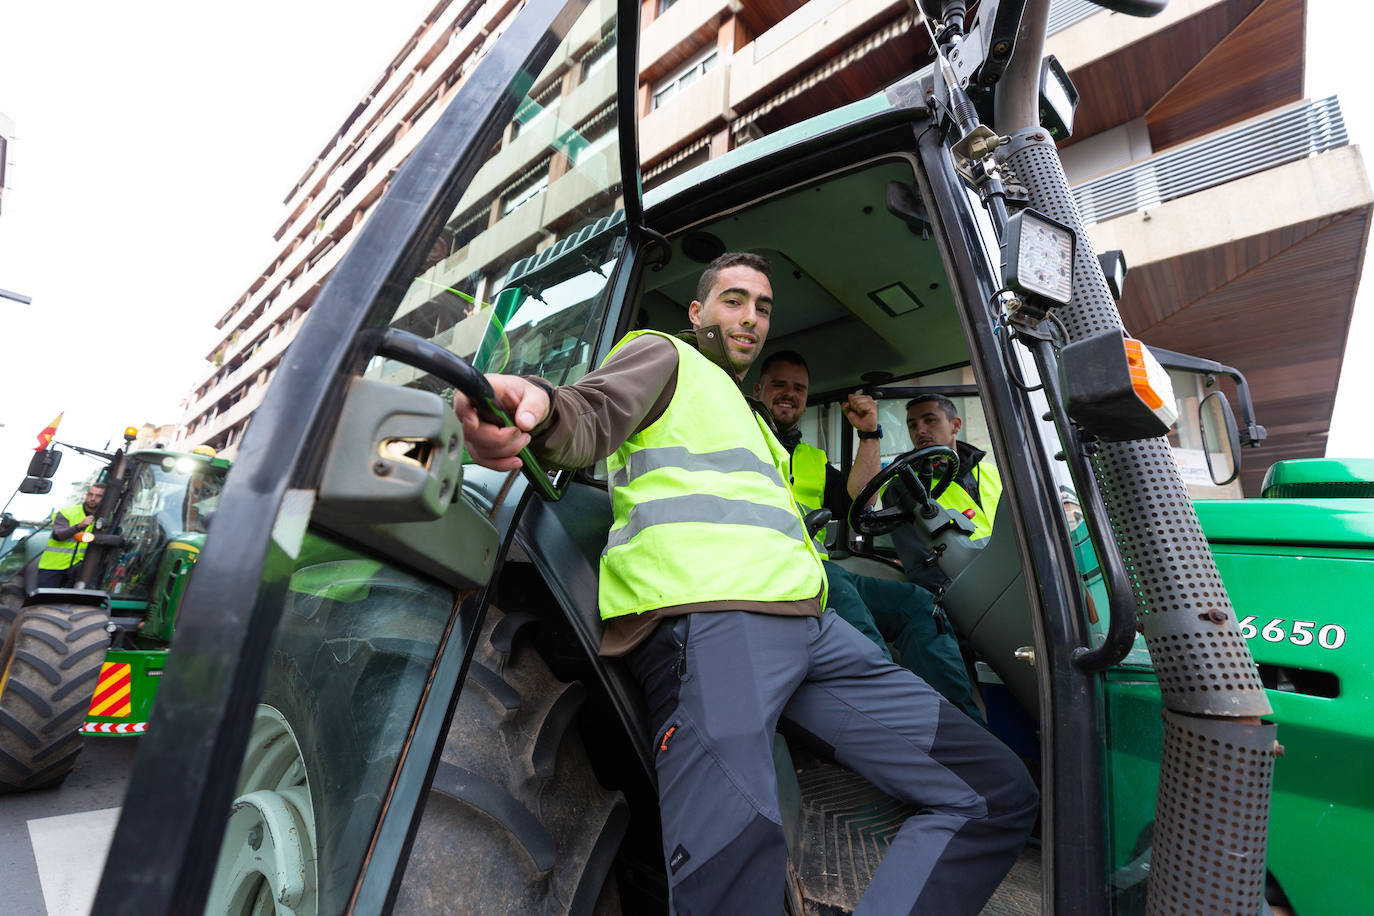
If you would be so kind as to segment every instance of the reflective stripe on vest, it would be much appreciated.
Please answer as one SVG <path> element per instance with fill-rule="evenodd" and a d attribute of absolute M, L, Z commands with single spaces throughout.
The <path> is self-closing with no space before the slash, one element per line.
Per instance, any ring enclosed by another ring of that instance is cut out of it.
<path fill-rule="evenodd" d="M 799 442 L 791 455 L 791 475 L 790 480 L 792 493 L 803 515 L 822 507 L 824 500 L 828 461 L 823 451 L 804 442 Z M 815 538 L 815 545 L 824 558 L 824 529 L 820 529 Z"/>
<path fill-rule="evenodd" d="M 775 531 L 800 541 L 806 541 L 804 526 L 795 512 L 772 506 L 765 506 L 742 500 L 732 500 L 705 494 L 693 494 L 659 499 L 632 506 L 625 525 L 611 532 L 604 552 L 627 543 L 635 536 L 651 526 L 687 522 L 710 524 L 743 525 Z"/>
<path fill-rule="evenodd" d="M 665 334 L 645 330 L 626 336 L 615 349 L 641 334 L 656 334 L 671 342 L 679 354 L 675 393 L 661 416 L 647 428 L 634 434 L 607 460 L 614 518 L 600 566 L 599 587 L 601 614 L 605 619 L 664 607 L 722 601 L 781 602 L 811 599 L 824 592 L 825 578 L 819 557 L 805 534 L 800 514 L 786 483 L 788 453 L 744 399 L 735 380 L 687 344 Z"/>
<path fill-rule="evenodd" d="M 671 467 L 681 468 L 692 471 L 714 471 L 722 473 L 749 471 L 762 474 L 782 486 L 782 478 L 777 468 L 763 460 L 746 448 L 736 448 L 704 454 L 693 453 L 679 446 L 647 448 L 627 454 L 628 464 L 611 475 L 611 481 L 614 486 L 625 486 L 642 475 L 655 470 Z"/>
<path fill-rule="evenodd" d="M 937 499 L 940 505 L 952 511 L 963 514 L 973 522 L 974 530 L 970 540 L 986 538 L 992 531 L 992 522 L 1001 493 L 1002 487 L 999 474 L 994 465 L 981 460 L 973 469 L 981 504 L 975 502 L 965 489 L 955 482 Z"/>
<path fill-rule="evenodd" d="M 59 540 L 50 536 L 40 557 L 38 568 L 49 570 L 64 570 L 78 565 L 84 558 L 86 545 L 72 540 Z M 59 515 L 70 527 L 85 518 L 86 513 L 83 503 L 56 510 L 54 521 L 55 526 Z"/>

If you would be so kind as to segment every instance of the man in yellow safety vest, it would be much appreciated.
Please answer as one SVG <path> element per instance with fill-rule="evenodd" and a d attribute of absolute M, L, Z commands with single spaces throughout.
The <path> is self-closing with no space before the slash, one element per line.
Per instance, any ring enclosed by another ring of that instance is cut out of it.
<path fill-rule="evenodd" d="M 907 427 L 914 448 L 919 449 L 938 444 L 956 450 L 959 460 L 959 468 L 953 482 L 937 500 L 945 508 L 965 515 L 974 525 L 973 541 L 991 535 L 993 520 L 1002 489 L 1000 476 L 995 466 L 986 459 L 986 453 L 968 442 L 956 439 L 963 422 L 955 403 L 941 394 L 928 394 L 913 399 L 907 403 Z"/>
<path fill-rule="evenodd" d="M 72 505 L 55 511 L 52 520 L 52 531 L 38 565 L 37 588 L 60 588 L 69 584 L 68 579 L 84 558 L 86 544 L 76 541 L 78 535 L 88 530 L 93 524 L 104 493 L 104 485 L 92 484 L 87 491 L 83 503 Z"/>
<path fill-rule="evenodd" d="M 681 914 L 776 912 L 784 899 L 787 854 L 772 754 L 774 732 L 782 718 L 913 810 L 884 856 L 860 905 L 875 913 L 977 914 L 1014 861 L 1037 815 L 1035 786 L 1014 754 L 913 674 L 885 659 L 876 646 L 825 608 L 826 575 L 785 478 L 790 458 L 765 414 L 754 411 L 738 385 L 766 341 L 773 307 L 768 261 L 753 253 L 726 253 L 708 265 L 686 314 L 693 328 L 679 336 L 644 330 L 626 335 L 596 371 L 555 390 L 541 379 L 488 375 L 497 400 L 515 420 L 511 428 L 483 420 L 463 395 L 454 397 L 469 452 L 480 465 L 513 471 L 526 444 L 553 467 L 578 468 L 606 458 L 614 517 L 600 562 L 599 591 L 604 655 L 621 656 L 643 689 L 651 728 L 671 910 Z"/>

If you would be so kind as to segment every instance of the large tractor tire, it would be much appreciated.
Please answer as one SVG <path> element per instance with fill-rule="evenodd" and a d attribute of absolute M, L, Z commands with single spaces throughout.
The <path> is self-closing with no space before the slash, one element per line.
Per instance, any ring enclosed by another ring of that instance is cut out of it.
<path fill-rule="evenodd" d="M 26 596 L 23 590 L 9 583 L 0 585 L 0 646 L 3 646 L 10 629 L 21 610 Z"/>
<path fill-rule="evenodd" d="M 89 709 L 109 642 L 106 610 L 77 604 L 26 607 L 10 628 L 0 654 L 0 770 L 0 794 L 59 785 L 71 771 L 84 743 L 79 731 Z"/>
<path fill-rule="evenodd" d="M 396 905 L 397 913 L 532 914 L 598 914 L 604 916 L 621 912 L 611 867 L 629 822 L 629 808 L 622 793 L 605 789 L 597 780 L 574 722 L 586 690 L 580 683 L 561 682 L 552 674 L 530 642 L 516 637 L 534 630 L 535 618 L 491 609 L 478 641 L 407 866 Z"/>

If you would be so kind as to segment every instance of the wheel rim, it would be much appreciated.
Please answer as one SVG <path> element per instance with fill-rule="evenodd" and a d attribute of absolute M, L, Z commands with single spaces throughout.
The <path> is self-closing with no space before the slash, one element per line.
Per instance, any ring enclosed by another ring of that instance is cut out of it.
<path fill-rule="evenodd" d="M 276 708 L 259 705 L 254 719 L 206 911 L 241 916 L 317 916 L 317 851 L 314 814 L 303 755 L 289 723 Z"/>

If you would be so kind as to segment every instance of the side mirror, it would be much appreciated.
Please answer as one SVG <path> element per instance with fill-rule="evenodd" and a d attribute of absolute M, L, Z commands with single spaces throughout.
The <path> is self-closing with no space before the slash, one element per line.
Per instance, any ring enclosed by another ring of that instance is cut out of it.
<path fill-rule="evenodd" d="M 53 477 L 58 469 L 63 453 L 55 449 L 45 449 L 35 453 L 31 458 L 27 472 L 29 476 L 45 479 Z"/>
<path fill-rule="evenodd" d="M 1240 444 L 1237 424 L 1229 403 L 1221 391 L 1215 391 L 1203 398 L 1199 409 L 1202 440 L 1210 475 L 1214 483 L 1219 486 L 1228 484 L 1238 477 L 1240 467 Z"/>
<path fill-rule="evenodd" d="M 52 480 L 31 476 L 27 476 L 20 484 L 18 488 L 19 493 L 41 495 L 49 493 L 52 488 Z"/>

